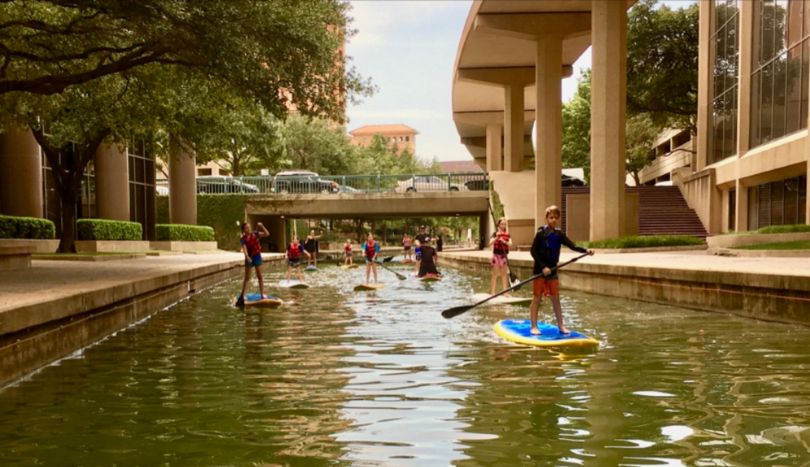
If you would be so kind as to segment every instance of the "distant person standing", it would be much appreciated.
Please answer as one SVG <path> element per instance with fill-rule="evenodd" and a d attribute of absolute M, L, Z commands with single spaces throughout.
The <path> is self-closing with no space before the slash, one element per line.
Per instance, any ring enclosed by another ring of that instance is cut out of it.
<path fill-rule="evenodd" d="M 508 231 L 506 218 L 499 218 L 497 226 L 497 230 L 492 236 L 490 240 L 490 246 L 492 246 L 491 271 L 491 287 L 490 294 L 495 295 L 497 280 L 500 276 L 502 283 L 502 290 L 509 286 L 508 275 L 508 259 L 509 249 L 512 243 L 511 237 Z"/>
<path fill-rule="evenodd" d="M 253 231 L 249 222 L 241 223 L 243 233 L 240 240 L 241 248 L 245 258 L 244 263 L 245 264 L 243 285 L 240 296 L 237 300 L 237 306 L 244 306 L 245 292 L 250 279 L 250 274 L 251 268 L 255 268 L 259 286 L 260 296 L 264 299 L 263 282 L 263 277 L 261 273 L 262 257 L 261 252 L 260 237 L 269 237 L 269 233 L 260 221 L 256 225 L 259 230 Z"/>
<path fill-rule="evenodd" d="M 440 234 L 436 242 L 436 248 L 438 252 L 442 252 L 443 251 L 443 247 L 444 241 L 443 243 L 443 238 Z"/>
<path fill-rule="evenodd" d="M 366 264 L 366 284 L 370 284 L 370 273 L 373 272 L 374 282 L 376 285 L 377 281 L 377 257 L 380 250 L 379 243 L 375 241 L 373 233 L 369 232 L 365 243 L 361 247 Z"/>
<path fill-rule="evenodd" d="M 413 261 L 412 254 L 412 248 L 413 240 L 408 233 L 405 233 L 402 238 L 403 254 L 404 257 L 403 262 L 408 262 Z"/>
<path fill-rule="evenodd" d="M 319 248 L 319 241 L 320 236 L 315 234 L 315 230 L 313 228 L 309 233 L 304 244 L 304 248 L 309 254 L 307 261 L 307 267 L 313 265 L 317 268 L 317 255 Z"/>
<path fill-rule="evenodd" d="M 416 262 L 414 271 L 418 275 L 420 269 L 422 245 L 426 245 L 429 238 L 424 225 L 421 225 L 415 238 L 416 249 L 415 250 L 415 258 Z"/>

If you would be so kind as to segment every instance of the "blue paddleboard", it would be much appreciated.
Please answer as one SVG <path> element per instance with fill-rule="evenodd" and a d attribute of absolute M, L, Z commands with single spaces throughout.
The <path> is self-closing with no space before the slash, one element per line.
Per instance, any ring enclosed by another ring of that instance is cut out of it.
<path fill-rule="evenodd" d="M 266 295 L 263 297 L 258 293 L 250 293 L 245 295 L 244 306 L 275 308 L 283 304 L 283 302 L 280 298 Z M 237 295 L 237 300 L 239 298 Z"/>
<path fill-rule="evenodd" d="M 574 347 L 579 348 L 598 347 L 599 343 L 596 339 L 583 334 L 576 331 L 572 331 L 568 334 L 561 334 L 557 326 L 546 323 L 538 322 L 538 328 L 541 332 L 540 336 L 530 334 L 530 320 L 518 320 L 506 319 L 497 322 L 493 327 L 496 334 L 511 342 L 528 345 L 543 347 Z"/>

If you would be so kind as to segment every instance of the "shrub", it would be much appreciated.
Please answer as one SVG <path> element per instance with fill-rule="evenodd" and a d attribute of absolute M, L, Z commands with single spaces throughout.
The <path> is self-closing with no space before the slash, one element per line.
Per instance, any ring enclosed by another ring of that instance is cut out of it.
<path fill-rule="evenodd" d="M 670 246 L 701 245 L 705 243 L 703 239 L 696 237 L 684 235 L 658 235 L 654 236 L 629 236 L 584 243 L 589 248 L 603 248 L 608 249 L 631 248 L 661 247 Z"/>
<path fill-rule="evenodd" d="M 776 225 L 760 228 L 755 232 L 763 234 L 788 233 L 805 232 L 810 232 L 810 225 L 802 224 L 796 224 L 794 225 Z"/>
<path fill-rule="evenodd" d="M 180 224 L 156 224 L 156 238 L 160 241 L 215 241 L 214 229 L 209 226 L 204 226 Z"/>
<path fill-rule="evenodd" d="M 79 219 L 77 222 L 78 240 L 142 240 L 142 227 L 140 223 L 134 222 L 109 220 L 105 219 Z"/>
<path fill-rule="evenodd" d="M 52 221 L 46 219 L 31 217 L 12 216 L 0 215 L 0 238 L 46 239 L 55 239 L 55 227 Z"/>

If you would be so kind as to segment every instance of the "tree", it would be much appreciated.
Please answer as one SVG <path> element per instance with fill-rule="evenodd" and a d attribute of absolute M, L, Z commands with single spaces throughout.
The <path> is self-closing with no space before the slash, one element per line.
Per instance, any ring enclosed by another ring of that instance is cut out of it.
<path fill-rule="evenodd" d="M 291 168 L 311 170 L 323 175 L 339 175 L 356 173 L 357 159 L 357 148 L 352 145 L 343 127 L 322 119 L 311 119 L 298 115 L 291 115 L 284 123 L 282 128 L 284 155 L 281 165 Z"/>
<path fill-rule="evenodd" d="M 696 127 L 698 51 L 699 36 L 698 31 L 699 9 L 697 3 L 674 10 L 665 5 L 658 5 L 657 0 L 640 0 L 628 13 L 627 54 L 627 93 L 628 115 L 648 113 L 653 123 L 660 127 L 690 128 L 694 131 Z"/>
<path fill-rule="evenodd" d="M 562 125 L 563 129 L 562 140 L 562 167 L 567 168 L 588 167 L 590 160 L 590 82 L 591 76 L 590 69 L 584 69 L 578 80 L 577 89 L 571 100 L 563 105 L 562 112 Z"/>
<path fill-rule="evenodd" d="M 626 121 L 626 172 L 632 175 L 635 181 L 636 185 L 640 185 L 639 171 L 650 162 L 652 147 L 656 137 L 660 134 L 661 128 L 654 124 L 648 113 L 643 113 L 629 117 Z"/>
<path fill-rule="evenodd" d="M 11 92 L 23 92 L 45 95 L 60 93 L 71 86 L 91 82 L 107 75 L 125 73 L 150 64 L 172 65 L 192 69 L 203 75 L 230 83 L 241 92 L 260 101 L 268 112 L 279 117 L 292 105 L 302 114 L 342 118 L 345 103 L 340 89 L 350 98 L 369 89 L 352 69 L 344 73 L 341 50 L 347 29 L 347 4 L 337 0 L 275 0 L 271 2 L 256 0 L 231 0 L 227 2 L 202 2 L 190 0 L 144 0 L 139 2 L 55 0 L 4 2 L 0 5 L 0 95 Z"/>

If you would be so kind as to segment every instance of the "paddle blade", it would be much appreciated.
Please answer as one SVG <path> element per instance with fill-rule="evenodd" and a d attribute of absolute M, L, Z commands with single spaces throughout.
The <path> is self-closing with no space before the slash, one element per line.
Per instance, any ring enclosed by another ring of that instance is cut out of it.
<path fill-rule="evenodd" d="M 459 315 L 467 311 L 476 305 L 465 305 L 463 306 L 459 306 L 443 310 L 441 314 L 443 318 L 449 319 Z"/>
<path fill-rule="evenodd" d="M 388 262 L 393 261 L 391 260 L 395 257 L 391 256 L 388 256 L 383 258 L 383 262 Z"/>
<path fill-rule="evenodd" d="M 512 283 L 519 282 L 519 278 L 517 276 L 514 272 L 510 270 L 509 272 L 510 280 Z"/>

